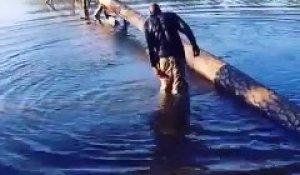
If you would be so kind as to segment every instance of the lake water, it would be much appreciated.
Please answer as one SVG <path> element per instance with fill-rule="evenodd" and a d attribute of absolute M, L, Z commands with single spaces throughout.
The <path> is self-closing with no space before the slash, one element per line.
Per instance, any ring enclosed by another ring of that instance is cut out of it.
<path fill-rule="evenodd" d="M 58 175 L 115 174 L 152 175 L 239 174 L 245 173 L 256 174 L 300 174 L 300 139 L 257 112 L 228 96 L 216 92 L 212 85 L 191 73 L 188 74 L 190 89 L 190 114 L 180 107 L 188 105 L 178 103 L 173 99 L 158 95 L 158 82 L 153 74 L 144 51 L 144 42 L 142 33 L 131 27 L 127 35 L 93 23 L 89 25 L 79 19 L 80 10 L 72 11 L 72 5 L 66 0 L 56 3 L 56 11 L 51 10 L 41 0 L 0 0 L 0 126 L 0 175 L 33 175 L 37 174 Z M 219 0 L 196 0 L 168 1 L 162 0 L 162 9 L 176 12 L 191 25 L 200 46 L 223 58 L 230 63 L 300 105 L 300 2 L 295 0 Z M 146 15 L 149 0 L 125 0 L 130 6 Z"/>

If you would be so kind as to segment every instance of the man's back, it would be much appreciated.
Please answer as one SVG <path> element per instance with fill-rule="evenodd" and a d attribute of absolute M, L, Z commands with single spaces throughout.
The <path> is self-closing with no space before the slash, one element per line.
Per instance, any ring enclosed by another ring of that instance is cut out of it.
<path fill-rule="evenodd" d="M 145 26 L 145 30 L 148 31 L 149 35 L 151 39 L 150 39 L 154 47 L 158 52 L 159 56 L 173 56 L 180 55 L 180 56 L 184 55 L 184 51 L 181 40 L 179 35 L 178 30 L 180 30 L 180 18 L 174 13 L 168 12 L 166 13 L 162 13 L 158 15 L 154 16 L 152 15 L 146 22 Z"/>

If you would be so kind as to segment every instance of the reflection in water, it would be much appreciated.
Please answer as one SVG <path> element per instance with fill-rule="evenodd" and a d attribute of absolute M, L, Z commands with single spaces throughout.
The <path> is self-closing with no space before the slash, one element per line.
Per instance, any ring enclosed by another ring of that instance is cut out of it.
<path fill-rule="evenodd" d="M 171 94 L 165 93 L 160 93 L 159 108 L 158 112 L 156 113 L 155 118 L 153 125 L 156 135 L 171 137 L 184 137 L 188 129 L 189 124 L 190 104 L 190 100 L 188 94 L 177 95 L 175 96 Z"/>
<path fill-rule="evenodd" d="M 156 147 L 154 151 L 154 162 L 151 167 L 152 174 L 193 174 L 196 172 L 202 171 L 202 168 L 198 169 L 192 166 L 191 161 L 192 163 L 194 159 L 192 154 L 190 154 L 192 143 L 186 136 L 189 130 L 190 122 L 190 100 L 188 94 L 180 95 L 175 96 L 170 94 L 165 93 L 161 93 L 159 103 L 159 110 L 155 113 L 154 118 L 152 125 L 154 132 L 155 141 Z"/>

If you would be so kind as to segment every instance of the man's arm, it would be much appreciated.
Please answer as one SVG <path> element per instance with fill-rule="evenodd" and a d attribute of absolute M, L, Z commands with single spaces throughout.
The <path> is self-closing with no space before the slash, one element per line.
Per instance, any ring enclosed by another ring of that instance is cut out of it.
<path fill-rule="evenodd" d="M 184 20 L 183 20 L 178 16 L 177 16 L 179 23 L 179 31 L 185 34 L 189 40 L 191 44 L 193 47 L 194 52 L 194 56 L 195 56 L 199 55 L 200 51 L 199 47 L 198 46 L 194 35 L 191 29 L 188 24 L 185 23 Z"/>
<path fill-rule="evenodd" d="M 149 53 L 149 57 L 151 65 L 154 68 L 156 68 L 158 59 L 158 57 L 154 49 L 154 39 L 153 35 L 149 30 L 149 21 L 146 21 L 144 27 L 144 32 L 146 40 L 148 52 Z"/>
<path fill-rule="evenodd" d="M 154 72 L 155 72 L 156 75 L 162 78 L 162 77 L 166 77 L 166 74 L 161 71 L 158 65 L 159 60 L 159 56 L 157 52 L 155 50 L 155 43 L 154 45 L 155 39 L 154 34 L 150 31 L 149 26 L 149 21 L 148 19 L 145 23 L 144 27 L 144 31 L 146 40 L 147 46 L 148 49 L 150 62 Z"/>

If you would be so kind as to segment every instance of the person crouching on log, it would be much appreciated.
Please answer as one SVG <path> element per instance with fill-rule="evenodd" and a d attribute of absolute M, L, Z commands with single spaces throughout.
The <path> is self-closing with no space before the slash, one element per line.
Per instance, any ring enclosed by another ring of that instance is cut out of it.
<path fill-rule="evenodd" d="M 54 4 L 53 0 L 46 0 L 45 3 L 51 7 L 54 8 Z"/>
<path fill-rule="evenodd" d="M 117 16 L 119 13 L 118 9 L 111 6 L 107 6 L 102 2 L 106 0 L 98 0 L 98 8 L 96 10 L 94 15 L 95 19 L 99 21 L 100 24 L 101 22 L 101 18 L 100 18 L 102 11 L 105 17 L 107 21 L 108 20 L 111 25 L 115 26 L 119 25 L 119 22 L 116 20 Z M 123 28 L 125 30 L 127 30 L 128 23 L 124 18 L 123 23 L 124 21 Z"/>
<path fill-rule="evenodd" d="M 160 88 L 161 92 L 171 93 L 175 95 L 188 92 L 188 85 L 185 79 L 185 64 L 186 66 L 184 48 L 180 37 L 178 32 L 185 34 L 193 47 L 194 56 L 198 56 L 200 54 L 200 50 L 197 44 L 194 36 L 190 28 L 177 14 L 170 12 L 162 12 L 159 5 L 154 3 L 150 5 L 149 9 L 150 11 L 150 17 L 145 21 L 144 28 L 145 36 L 149 53 L 150 61 L 155 73 L 160 80 L 161 86 Z"/>

